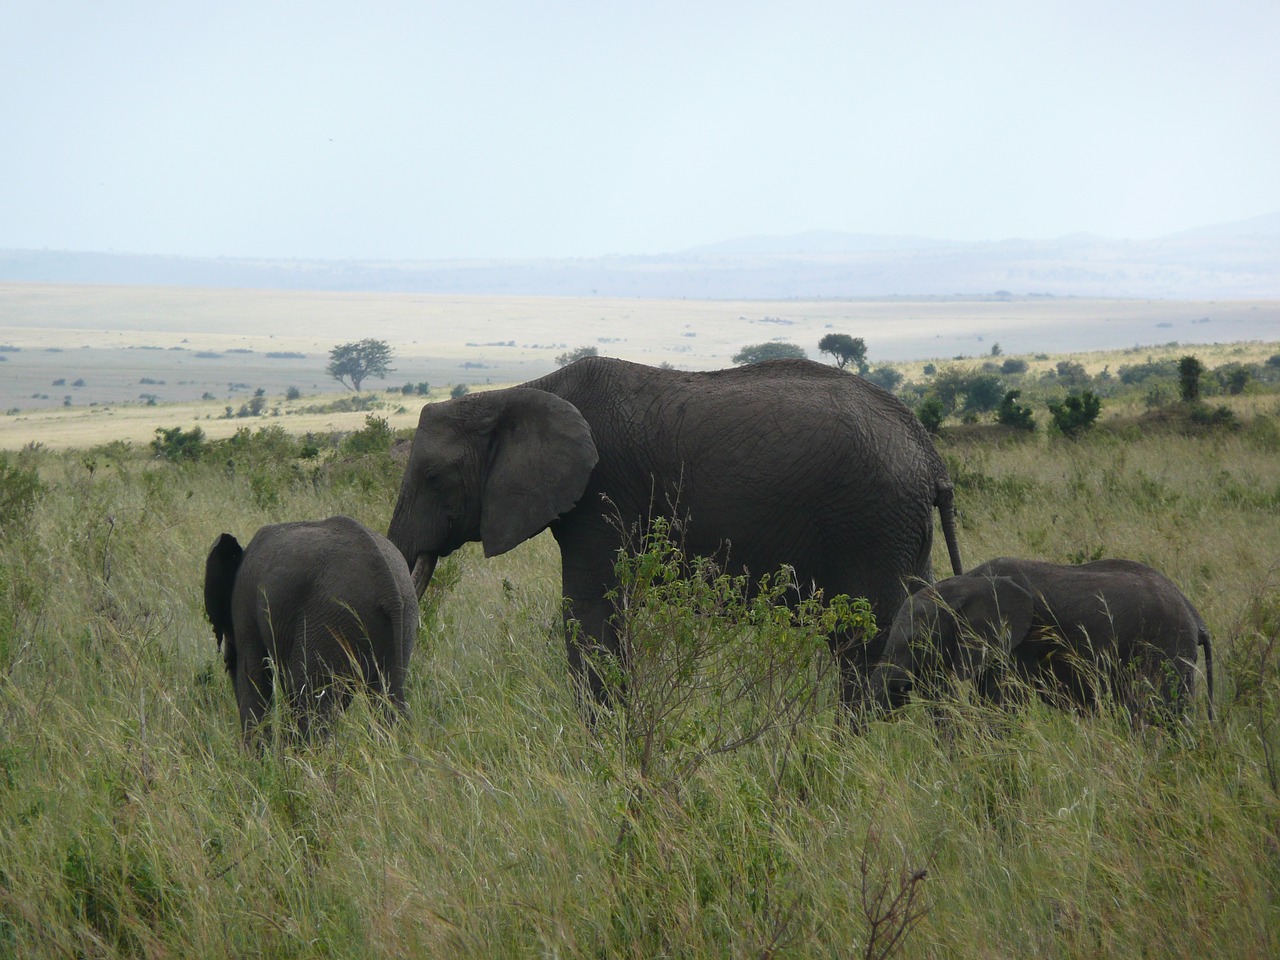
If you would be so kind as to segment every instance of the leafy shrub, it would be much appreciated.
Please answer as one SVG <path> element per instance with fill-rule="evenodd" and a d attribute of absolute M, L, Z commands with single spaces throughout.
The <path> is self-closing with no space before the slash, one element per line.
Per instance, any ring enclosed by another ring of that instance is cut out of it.
<path fill-rule="evenodd" d="M 960 397 L 966 393 L 969 383 L 969 374 L 962 368 L 955 366 L 949 366 L 935 375 L 932 385 L 932 390 L 934 395 L 941 403 L 945 412 L 949 414 L 955 411 L 959 405 Z"/>
<path fill-rule="evenodd" d="M 1049 410 L 1053 419 L 1053 425 L 1060 434 L 1067 437 L 1074 437 L 1093 426 L 1101 410 L 1101 399 L 1087 389 L 1080 395 L 1069 395 L 1060 403 L 1049 403 Z"/>
<path fill-rule="evenodd" d="M 863 374 L 864 378 L 888 391 L 893 392 L 900 386 L 904 379 L 904 375 L 896 369 L 890 366 L 880 366 Z"/>
<path fill-rule="evenodd" d="M 363 456 L 387 452 L 390 448 L 393 437 L 393 433 L 386 419 L 370 413 L 365 419 L 365 427 L 350 434 L 342 444 L 342 452 L 349 456 Z"/>
<path fill-rule="evenodd" d="M 1228 406 L 1219 406 L 1212 408 L 1203 403 L 1193 403 L 1187 413 L 1188 419 L 1193 423 L 1199 426 L 1215 428 L 1238 429 L 1240 425 L 1234 413 Z"/>
<path fill-rule="evenodd" d="M 1181 399 L 1185 402 L 1191 403 L 1199 399 L 1201 391 L 1200 377 L 1204 370 L 1204 365 L 1194 356 L 1188 355 L 1181 358 L 1178 362 L 1178 374 Z"/>
<path fill-rule="evenodd" d="M 771 341 L 763 343 L 744 346 L 741 350 L 731 358 L 734 364 L 741 365 L 757 363 L 773 359 L 804 359 L 807 355 L 802 347 L 792 343 L 780 341 Z"/>
<path fill-rule="evenodd" d="M 344 396 L 326 403 L 309 405 L 298 410 L 299 413 L 316 414 L 347 412 L 360 412 L 378 409 L 384 405 L 376 395 L 370 394 L 356 394 L 349 396 Z"/>
<path fill-rule="evenodd" d="M 238 462 L 267 463 L 282 463 L 302 455 L 300 441 L 278 424 L 260 428 L 255 432 L 246 427 L 239 428 L 231 438 L 215 443 L 219 454 L 227 453 Z"/>
<path fill-rule="evenodd" d="M 1000 404 L 997 414 L 998 423 L 1018 429 L 1029 431 L 1033 431 L 1036 425 L 1031 408 L 1017 403 L 1018 398 L 1022 395 L 1020 390 L 1010 390 L 1005 395 Z"/>
<path fill-rule="evenodd" d="M 155 432 L 156 436 L 151 442 L 151 447 L 156 456 L 172 461 L 196 461 L 207 451 L 205 432 L 197 425 L 191 431 L 185 431 L 180 427 L 166 428 L 158 427 Z"/>
<path fill-rule="evenodd" d="M 1177 363 L 1172 360 L 1163 360 L 1157 361 L 1149 359 L 1144 363 L 1129 365 L 1122 365 L 1119 369 L 1118 377 L 1123 384 L 1130 385 L 1138 384 L 1152 377 L 1171 378 L 1177 374 Z"/>
<path fill-rule="evenodd" d="M 1214 371 L 1225 392 L 1231 395 L 1238 395 L 1243 393 L 1252 376 L 1248 367 L 1238 363 L 1225 364 Z"/>
<path fill-rule="evenodd" d="M 34 466 L 22 458 L 12 457 L 7 453 L 0 451 L 0 531 L 8 532 L 25 525 L 34 510 L 35 505 L 45 489 Z"/>
<path fill-rule="evenodd" d="M 556 365 L 562 367 L 583 358 L 599 356 L 599 352 L 597 347 L 592 345 L 588 345 L 578 347 L 557 356 L 555 359 Z"/>
<path fill-rule="evenodd" d="M 1072 361 L 1064 360 L 1057 362 L 1055 370 L 1056 376 L 1059 382 L 1069 387 L 1073 386 L 1082 387 L 1090 382 L 1090 377 L 1082 364 Z"/>
<path fill-rule="evenodd" d="M 933 434 L 937 434 L 947 413 L 943 403 L 935 396 L 930 396 L 923 400 L 917 407 L 915 412 L 918 418 L 928 431 Z"/>
<path fill-rule="evenodd" d="M 286 390 L 285 397 L 286 399 L 291 401 L 301 399 L 301 390 L 295 386 L 289 386 Z"/>
<path fill-rule="evenodd" d="M 1015 374 L 1022 374 L 1028 371 L 1029 366 L 1026 360 L 1018 358 L 1006 358 L 1000 366 L 1000 372 L 1006 375 Z"/>
<path fill-rule="evenodd" d="M 459 383 L 454 385 L 450 392 L 450 397 L 453 399 L 457 399 L 469 393 L 469 387 L 464 383 Z"/>
<path fill-rule="evenodd" d="M 933 376 L 937 371 L 936 365 L 932 363 L 926 363 L 922 369 L 922 373 L 926 376 Z"/>
<path fill-rule="evenodd" d="M 827 637 L 838 634 L 857 644 L 876 630 L 868 601 L 840 596 L 824 599 L 819 591 L 805 596 L 789 567 L 763 577 L 755 587 L 748 575 L 729 576 L 714 559 L 686 555 L 679 524 L 657 517 L 637 545 L 620 549 L 614 566 L 619 586 L 612 592 L 620 656 L 596 655 L 597 667 L 615 690 L 626 689 L 623 722 L 613 729 L 641 782 L 680 786 L 708 758 L 755 742 L 772 729 L 793 729 L 824 705 L 820 693 L 834 665 Z"/>
<path fill-rule="evenodd" d="M 964 409 L 969 412 L 982 413 L 994 410 L 1000 405 L 1004 389 L 1003 382 L 996 376 L 987 372 L 970 377 L 966 385 Z"/>

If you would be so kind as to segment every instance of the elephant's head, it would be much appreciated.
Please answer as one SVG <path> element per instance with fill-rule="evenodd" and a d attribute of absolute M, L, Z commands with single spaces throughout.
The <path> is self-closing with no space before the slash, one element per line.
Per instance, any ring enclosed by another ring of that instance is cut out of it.
<path fill-rule="evenodd" d="M 204 587 L 204 595 L 206 615 L 213 627 L 216 639 L 221 647 L 224 661 L 228 672 L 234 674 L 236 657 L 232 611 L 232 593 L 244 550 L 235 537 L 228 533 L 222 533 L 215 542 L 207 557 Z"/>
<path fill-rule="evenodd" d="M 1030 593 L 1009 577 L 982 577 L 969 575 L 949 578 L 909 596 L 901 605 L 892 624 L 881 661 L 873 673 L 870 683 L 878 708 L 887 711 L 901 706 L 915 683 L 929 683 L 946 674 L 970 681 L 980 676 L 996 658 L 1006 657 L 1030 632 L 1034 603 Z"/>
<path fill-rule="evenodd" d="M 432 575 L 437 560 L 467 542 L 482 540 L 486 557 L 503 553 L 540 532 L 558 517 L 572 509 L 582 495 L 598 457 L 589 426 L 574 405 L 546 391 L 518 387 L 472 394 L 454 400 L 424 405 L 387 536 L 412 569 L 415 589 L 420 597 Z"/>

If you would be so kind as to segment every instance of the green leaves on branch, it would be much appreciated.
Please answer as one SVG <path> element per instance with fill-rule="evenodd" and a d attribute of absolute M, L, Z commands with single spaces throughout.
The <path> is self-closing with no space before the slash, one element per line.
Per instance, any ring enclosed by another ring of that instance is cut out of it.
<path fill-rule="evenodd" d="M 1058 432 L 1067 437 L 1074 437 L 1092 427 L 1100 412 L 1101 406 L 1101 398 L 1087 390 L 1079 395 L 1069 395 L 1060 403 L 1050 403 L 1048 407 L 1053 419 L 1053 423 Z"/>
<path fill-rule="evenodd" d="M 868 601 L 840 595 L 826 600 L 819 592 L 805 593 L 788 566 L 758 579 L 725 573 L 718 559 L 686 555 L 680 524 L 658 517 L 640 539 L 620 549 L 615 566 L 619 586 L 612 595 L 620 653 L 598 664 L 604 676 L 618 685 L 624 705 L 612 730 L 640 780 L 680 786 L 707 758 L 752 743 L 774 730 L 788 729 L 815 715 L 830 700 L 822 695 L 828 673 L 835 668 L 828 637 L 859 644 L 876 629 Z"/>

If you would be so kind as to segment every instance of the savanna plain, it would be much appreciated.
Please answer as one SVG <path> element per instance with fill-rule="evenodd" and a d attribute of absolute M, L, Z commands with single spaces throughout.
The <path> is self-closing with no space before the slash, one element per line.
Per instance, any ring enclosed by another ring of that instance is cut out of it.
<path fill-rule="evenodd" d="M 315 743 L 294 742 L 280 714 L 256 749 L 243 746 L 234 701 L 201 601 L 204 556 L 222 530 L 247 540 L 261 524 L 343 513 L 385 531 L 403 470 L 392 443 L 410 432 L 403 399 L 380 392 L 341 429 L 297 428 L 288 415 L 230 419 L 225 434 L 195 433 L 221 410 L 139 406 L 152 419 L 143 438 L 9 445 L 0 467 L 0 957 L 632 956 L 837 957 L 1274 957 L 1280 955 L 1280 390 L 1267 376 L 1278 343 L 1175 345 L 1102 353 L 991 355 L 991 340 L 964 366 L 970 388 L 986 363 L 1036 416 L 1035 431 L 1008 426 L 959 391 L 936 440 L 956 484 L 961 548 L 968 566 L 1001 554 L 1075 563 L 1105 555 L 1144 560 L 1168 574 L 1195 602 L 1215 637 L 1215 719 L 1208 717 L 1203 660 L 1186 724 L 1144 726 L 1109 706 L 1077 714 L 1038 703 L 1002 711 L 974 701 L 965 688 L 852 733 L 839 711 L 819 617 L 762 617 L 720 580 L 674 589 L 652 570 L 671 558 L 667 543 L 641 542 L 655 564 L 623 564 L 638 677 L 627 706 L 587 723 L 569 678 L 560 626 L 558 550 L 546 532 L 495 559 L 470 544 L 443 563 L 426 596 L 410 672 L 408 716 L 389 726 L 363 696 Z M 1104 397 L 1098 422 L 1070 437 L 1048 428 L 1047 404 L 1083 388 Z M 900 363 L 909 402 L 938 395 L 930 383 L 957 361 Z M 1199 403 L 1180 401 L 1174 360 L 1193 353 L 1206 367 Z M 949 565 L 938 535 L 933 566 L 943 576 Z"/>

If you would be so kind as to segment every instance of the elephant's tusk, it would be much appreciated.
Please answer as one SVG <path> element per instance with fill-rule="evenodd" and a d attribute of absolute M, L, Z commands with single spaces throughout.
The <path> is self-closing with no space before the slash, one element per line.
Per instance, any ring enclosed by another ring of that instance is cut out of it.
<path fill-rule="evenodd" d="M 416 596 L 420 600 L 432 578 L 438 557 L 424 553 L 419 555 L 414 563 L 411 575 Z"/>

